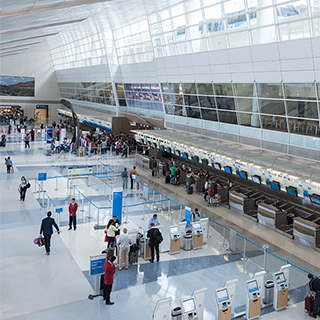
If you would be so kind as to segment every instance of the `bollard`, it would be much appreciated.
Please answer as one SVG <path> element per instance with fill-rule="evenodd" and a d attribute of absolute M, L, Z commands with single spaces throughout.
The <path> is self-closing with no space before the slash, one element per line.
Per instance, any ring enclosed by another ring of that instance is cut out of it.
<path fill-rule="evenodd" d="M 58 177 L 56 175 L 56 186 L 54 190 L 58 190 Z"/>
<path fill-rule="evenodd" d="M 167 214 L 169 217 L 170 213 L 170 209 L 171 211 L 170 204 L 170 199 L 168 199 L 168 212 Z"/>
<path fill-rule="evenodd" d="M 227 247 L 226 243 L 225 245 L 226 230 L 224 226 L 223 231 L 223 243 L 219 246 L 223 247 Z"/>
<path fill-rule="evenodd" d="M 246 256 L 246 245 L 247 239 L 244 239 L 244 250 L 243 257 L 240 259 L 243 261 L 247 261 L 248 259 Z"/>
<path fill-rule="evenodd" d="M 128 218 L 128 205 L 126 208 L 126 222 L 124 223 L 128 224 L 129 223 Z"/>
<path fill-rule="evenodd" d="M 140 219 L 145 220 L 146 220 L 145 213 L 145 201 L 143 204 L 143 218 Z"/>

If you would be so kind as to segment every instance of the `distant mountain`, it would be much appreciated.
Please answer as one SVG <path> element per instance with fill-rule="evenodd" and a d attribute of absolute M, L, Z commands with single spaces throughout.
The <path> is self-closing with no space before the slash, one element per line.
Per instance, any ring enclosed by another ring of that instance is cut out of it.
<path fill-rule="evenodd" d="M 16 89 L 21 88 L 28 88 L 33 89 L 34 87 L 34 83 L 36 82 L 32 81 L 27 81 L 29 82 L 20 82 L 16 84 L 8 85 L 5 87 L 13 89 L 18 88 Z"/>

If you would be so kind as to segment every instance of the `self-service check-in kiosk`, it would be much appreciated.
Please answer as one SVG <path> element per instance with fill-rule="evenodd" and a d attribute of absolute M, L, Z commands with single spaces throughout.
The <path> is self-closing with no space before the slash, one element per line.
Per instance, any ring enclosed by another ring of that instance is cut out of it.
<path fill-rule="evenodd" d="M 157 320 L 166 319 L 170 319 L 170 308 L 172 300 L 171 296 L 170 298 L 167 298 L 157 301 L 156 305 L 153 312 L 153 319 Z"/>
<path fill-rule="evenodd" d="M 288 307 L 287 306 L 288 298 L 288 285 L 285 277 L 284 272 L 280 271 L 272 274 L 274 282 L 274 296 L 273 305 L 275 310 L 277 310 Z"/>
<path fill-rule="evenodd" d="M 228 290 L 226 287 L 215 290 L 216 304 L 216 319 L 219 320 L 230 320 L 231 318 L 231 305 L 228 292 Z"/>
<path fill-rule="evenodd" d="M 172 254 L 179 253 L 180 251 L 180 235 L 179 231 L 178 226 L 170 226 L 170 249 L 169 253 Z"/>
<path fill-rule="evenodd" d="M 200 222 L 194 222 L 192 225 L 194 237 L 194 244 L 193 248 L 195 249 L 202 248 L 203 244 L 203 233 L 202 229 L 201 224 Z"/>
<path fill-rule="evenodd" d="M 192 298 L 188 298 L 183 300 L 181 300 L 181 306 L 184 320 L 199 320 L 198 318 L 195 300 L 192 296 Z"/>
<path fill-rule="evenodd" d="M 250 320 L 259 317 L 261 312 L 261 296 L 257 280 L 253 279 L 251 280 L 246 281 L 246 293 L 247 291 L 246 300 L 246 319 Z"/>

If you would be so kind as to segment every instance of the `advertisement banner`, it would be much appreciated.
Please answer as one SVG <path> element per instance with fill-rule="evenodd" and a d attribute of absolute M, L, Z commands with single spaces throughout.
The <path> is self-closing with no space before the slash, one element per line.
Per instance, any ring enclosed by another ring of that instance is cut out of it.
<path fill-rule="evenodd" d="M 185 221 L 187 222 L 187 226 L 190 226 L 191 222 L 191 208 L 189 207 L 185 207 Z"/>
<path fill-rule="evenodd" d="M 122 188 L 114 188 L 113 191 L 113 195 L 112 212 L 112 216 L 116 216 L 120 223 L 121 225 L 122 223 L 122 208 L 123 196 L 123 192 Z"/>

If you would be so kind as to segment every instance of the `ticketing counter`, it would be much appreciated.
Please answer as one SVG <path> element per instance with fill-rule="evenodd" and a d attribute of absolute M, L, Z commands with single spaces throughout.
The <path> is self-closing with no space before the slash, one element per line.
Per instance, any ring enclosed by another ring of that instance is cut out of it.
<path fill-rule="evenodd" d="M 286 211 L 278 208 L 279 207 L 274 206 L 274 203 L 271 204 L 266 201 L 263 201 L 258 203 L 258 222 L 263 225 L 273 229 L 283 226 L 287 224 L 287 218 Z"/>
<path fill-rule="evenodd" d="M 231 318 L 231 303 L 229 297 L 228 289 L 226 287 L 215 290 L 216 304 L 216 319 L 219 320 L 230 320 Z"/>
<path fill-rule="evenodd" d="M 246 294 L 247 292 L 246 299 L 246 319 L 250 320 L 253 319 L 260 317 L 261 309 L 261 295 L 258 284 L 257 280 L 253 279 L 251 280 L 246 281 Z"/>
<path fill-rule="evenodd" d="M 195 300 L 193 297 L 182 300 L 181 299 L 181 304 L 183 320 L 200 320 L 198 317 Z"/>
<path fill-rule="evenodd" d="M 169 253 L 171 254 L 180 253 L 180 236 L 179 229 L 177 225 L 173 226 L 171 226 L 169 227 L 170 231 L 170 249 Z"/>
<path fill-rule="evenodd" d="M 198 222 L 194 222 L 192 225 L 194 242 L 193 247 L 194 249 L 198 249 L 203 247 L 203 232 L 200 221 Z"/>
<path fill-rule="evenodd" d="M 296 217 L 294 218 L 293 219 L 293 235 L 295 240 L 303 244 L 312 248 L 319 248 L 320 246 L 320 225 L 316 223 L 300 217 Z"/>
<path fill-rule="evenodd" d="M 279 271 L 272 274 L 274 282 L 274 294 L 273 305 L 275 310 L 279 310 L 287 307 L 288 299 L 288 287 L 287 280 L 283 271 Z"/>

